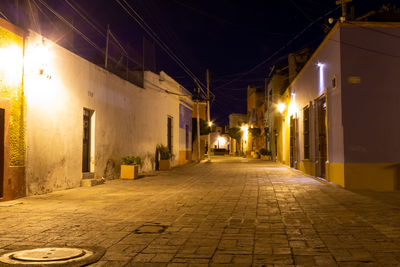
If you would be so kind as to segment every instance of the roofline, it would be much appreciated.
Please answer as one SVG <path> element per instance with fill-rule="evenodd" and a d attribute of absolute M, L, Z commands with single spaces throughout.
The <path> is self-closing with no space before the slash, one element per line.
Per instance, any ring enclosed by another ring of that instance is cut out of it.
<path fill-rule="evenodd" d="M 353 21 L 346 21 L 342 23 L 338 21 L 326 36 L 321 43 L 313 53 L 306 63 L 295 77 L 292 82 L 288 85 L 284 91 L 284 92 L 292 87 L 293 85 L 298 79 L 316 56 L 319 53 L 322 48 L 339 27 L 344 27 L 342 26 L 349 27 L 390 27 L 388 28 L 400 27 L 400 22 L 375 22 Z"/>
<path fill-rule="evenodd" d="M 353 26 L 354 27 L 358 26 L 365 27 L 382 27 L 395 28 L 400 27 L 400 22 L 390 22 L 372 21 L 346 21 L 340 26 L 345 26 L 349 27 Z"/>
<path fill-rule="evenodd" d="M 316 56 L 320 51 L 325 44 L 336 31 L 341 25 L 343 23 L 337 22 L 327 35 L 325 37 L 321 43 L 313 53 L 306 63 L 292 81 L 286 88 L 283 92 L 284 92 L 291 88 L 293 85 L 295 83 L 305 70 L 310 64 L 311 62 Z"/>
<path fill-rule="evenodd" d="M 1 27 L 15 34 L 21 36 L 19 37 L 24 37 L 26 33 L 27 32 L 23 29 L 2 18 L 0 18 L 0 27 Z"/>

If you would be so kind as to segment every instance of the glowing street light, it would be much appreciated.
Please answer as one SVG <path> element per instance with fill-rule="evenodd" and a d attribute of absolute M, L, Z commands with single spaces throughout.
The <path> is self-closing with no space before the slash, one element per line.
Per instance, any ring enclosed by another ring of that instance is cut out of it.
<path fill-rule="evenodd" d="M 209 121 L 208 124 L 210 128 L 213 124 L 212 121 Z"/>
<path fill-rule="evenodd" d="M 282 114 L 286 107 L 286 105 L 282 103 L 278 104 L 277 107 L 278 111 Z"/>

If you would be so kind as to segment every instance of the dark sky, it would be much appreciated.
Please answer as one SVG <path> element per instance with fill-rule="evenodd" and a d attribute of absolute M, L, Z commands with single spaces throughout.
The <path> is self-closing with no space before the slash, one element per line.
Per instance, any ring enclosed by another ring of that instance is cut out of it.
<path fill-rule="evenodd" d="M 329 17 L 338 18 L 341 12 L 340 8 L 325 16 L 325 14 L 337 8 L 334 0 L 266 0 L 262 1 L 204 0 L 200 1 L 178 0 L 126 0 L 157 35 L 173 52 L 201 81 L 205 84 L 205 70 L 209 67 L 211 74 L 211 89 L 216 97 L 212 107 L 212 119 L 226 123 L 229 113 L 244 113 L 246 109 L 246 85 L 264 85 L 264 78 L 268 76 L 270 66 L 287 61 L 286 54 L 307 46 L 316 47 L 323 38 L 330 26 L 327 21 Z M 31 6 L 42 23 L 41 30 L 45 33 L 50 24 L 45 22 L 45 15 L 36 9 L 38 7 L 47 14 L 48 18 L 57 19 L 43 6 L 42 1 L 74 23 L 77 28 L 97 44 L 100 48 L 105 48 L 105 38 L 97 32 L 73 10 L 67 1 L 83 13 L 104 33 L 108 23 L 115 35 L 132 54 L 132 58 L 140 60 L 142 48 L 142 38 L 152 39 L 123 9 L 115 0 L 31 0 Z M 155 45 L 157 70 L 164 70 L 188 89 L 192 91 L 194 86 L 192 79 L 157 45 Z M 352 0 L 356 15 L 361 15 L 386 3 L 396 3 L 396 0 Z M 0 9 L 11 21 L 16 19 L 15 0 L 0 0 Z M 274 52 L 283 47 L 299 33 L 313 22 L 312 26 L 287 47 L 264 64 L 249 73 L 246 72 L 275 53 Z M 95 49 L 75 36 L 75 44 L 80 44 L 80 51 L 89 54 Z"/>

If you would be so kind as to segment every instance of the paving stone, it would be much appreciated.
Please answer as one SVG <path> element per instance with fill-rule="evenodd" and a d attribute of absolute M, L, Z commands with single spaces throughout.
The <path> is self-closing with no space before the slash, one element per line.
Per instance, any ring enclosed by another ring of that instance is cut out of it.
<path fill-rule="evenodd" d="M 175 169 L 133 181 L 113 180 L 95 187 L 73 189 L 19 199 L 16 205 L 0 205 L 0 252 L 8 252 L 15 249 L 43 246 L 100 246 L 108 249 L 102 259 L 92 266 L 295 266 L 400 266 L 400 204 L 393 200 L 400 198 L 388 193 L 392 201 L 386 201 L 385 195 L 362 192 L 352 192 L 309 177 L 276 163 L 232 157 L 214 157 L 212 164 L 200 164 Z M 163 224 L 167 227 L 163 233 L 138 233 L 134 231 L 143 226 L 155 228 Z"/>

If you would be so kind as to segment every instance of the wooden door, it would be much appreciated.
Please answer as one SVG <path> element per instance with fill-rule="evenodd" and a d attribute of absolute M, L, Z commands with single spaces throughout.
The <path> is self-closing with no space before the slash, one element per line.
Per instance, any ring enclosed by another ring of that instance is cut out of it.
<path fill-rule="evenodd" d="M 318 147 L 317 156 L 317 162 L 318 160 L 317 169 L 318 173 L 317 174 L 319 177 L 324 178 L 326 177 L 326 170 L 325 166 L 327 159 L 327 132 L 326 127 L 327 129 L 326 108 L 326 97 L 324 96 L 317 101 L 317 121 L 318 141 L 317 139 L 318 143 L 317 149 Z"/>

